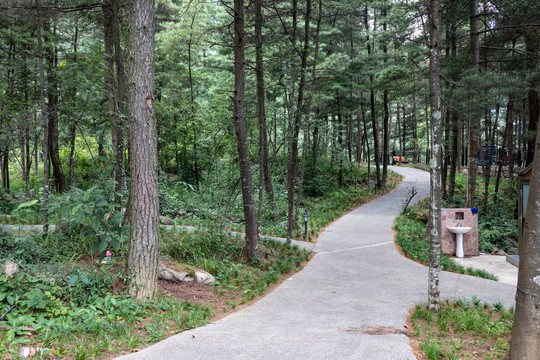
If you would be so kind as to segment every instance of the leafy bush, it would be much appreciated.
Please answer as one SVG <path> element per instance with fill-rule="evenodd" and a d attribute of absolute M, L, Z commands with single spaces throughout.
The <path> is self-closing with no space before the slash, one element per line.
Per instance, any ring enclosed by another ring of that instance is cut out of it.
<path fill-rule="evenodd" d="M 9 233 L 4 232 L 0 229 L 0 261 L 10 260 L 15 261 L 20 264 L 33 264 L 40 256 L 39 248 L 32 236 L 15 236 Z"/>
<path fill-rule="evenodd" d="M 326 176 L 321 169 L 317 168 L 306 172 L 305 177 L 303 189 L 305 195 L 312 197 L 321 197 L 338 189 L 338 185 L 335 180 L 331 177 Z"/>
<path fill-rule="evenodd" d="M 121 205 L 114 203 L 114 183 L 110 181 L 105 183 L 103 188 L 94 186 L 85 191 L 75 188 L 60 200 L 51 205 L 51 210 L 69 219 L 72 230 L 78 230 L 86 239 L 93 239 L 89 250 L 91 254 L 99 252 L 101 257 L 105 256 L 105 251 L 109 247 L 116 252 L 123 251 L 128 236 L 127 226 L 122 226 L 123 213 L 115 211 Z"/>
<path fill-rule="evenodd" d="M 0 214 L 9 214 L 13 210 L 14 206 L 13 202 L 9 199 L 8 195 L 3 187 L 0 187 Z"/>

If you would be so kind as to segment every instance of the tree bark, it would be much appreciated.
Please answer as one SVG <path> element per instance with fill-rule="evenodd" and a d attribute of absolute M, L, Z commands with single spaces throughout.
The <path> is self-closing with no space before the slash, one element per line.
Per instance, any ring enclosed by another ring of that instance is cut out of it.
<path fill-rule="evenodd" d="M 383 107 L 384 111 L 383 128 L 383 169 L 382 173 L 381 186 L 386 186 L 388 174 L 389 143 L 390 141 L 390 124 L 388 94 L 388 90 L 386 87 L 383 91 Z M 383 24 L 383 33 L 386 33 L 387 29 L 386 14 L 387 16 L 386 4 L 382 10 Z M 385 40 L 383 43 L 383 52 L 384 64 L 386 65 L 387 46 Z"/>
<path fill-rule="evenodd" d="M 396 125 L 398 132 L 398 138 L 399 158 L 398 163 L 401 164 L 401 162 L 403 154 L 403 143 L 402 139 L 401 122 L 400 113 L 399 109 L 400 105 L 398 104 L 396 105 L 397 109 Z M 403 122 L 405 122 L 405 112 L 403 115 Z M 405 106 L 403 106 L 403 110 L 405 111 Z"/>
<path fill-rule="evenodd" d="M 532 176 L 530 184 L 529 195 L 523 231 L 523 237 L 519 244 L 519 252 L 520 258 L 517 289 L 516 294 L 516 308 L 510 350 L 510 360 L 540 360 L 540 245 L 540 206 L 537 205 L 540 198 L 540 153 L 540 129 L 538 127 L 536 137 L 535 155 L 532 167 Z"/>
<path fill-rule="evenodd" d="M 259 260 L 258 235 L 257 231 L 255 205 L 254 204 L 252 178 L 250 168 L 249 151 L 246 126 L 244 106 L 245 67 L 244 60 L 245 37 L 244 30 L 244 4 L 243 0 L 234 0 L 234 29 L 235 33 L 234 42 L 234 61 L 235 69 L 234 92 L 234 119 L 239 156 L 241 182 L 242 188 L 246 241 L 247 258 L 248 262 L 255 262 Z"/>
<path fill-rule="evenodd" d="M 448 195 L 451 200 L 455 194 L 455 184 L 456 174 L 459 167 L 460 161 L 460 134 L 459 129 L 460 125 L 459 118 L 458 120 L 459 115 L 455 109 L 449 109 L 450 115 L 451 117 L 449 126 L 451 126 L 451 158 L 449 178 L 448 185 Z"/>
<path fill-rule="evenodd" d="M 474 207 L 476 187 L 476 181 L 478 169 L 478 162 L 477 158 L 479 146 L 479 136 L 480 118 L 476 109 L 470 109 L 471 117 L 469 122 L 468 141 L 468 160 L 467 189 L 465 206 L 470 208 Z M 471 51 L 471 68 L 478 73 L 479 70 L 479 48 L 478 25 L 478 0 L 470 0 L 470 29 Z"/>
<path fill-rule="evenodd" d="M 274 194 L 272 174 L 271 173 L 271 164 L 268 152 L 268 140 L 265 101 L 264 68 L 263 63 L 262 36 L 262 27 L 263 23 L 262 12 L 262 0 L 256 0 L 255 5 L 255 17 L 256 65 L 257 93 L 257 112 L 259 123 L 260 151 L 260 160 L 264 185 L 268 198 L 272 206 L 274 222 L 281 219 Z"/>
<path fill-rule="evenodd" d="M 440 205 L 441 167 L 442 129 L 441 102 L 440 73 L 440 29 L 441 23 L 440 4 L 439 0 L 430 0 L 431 23 L 430 32 L 430 103 L 432 135 L 431 178 L 431 191 L 430 214 L 431 218 L 430 245 L 429 279 L 428 292 L 428 307 L 431 312 L 438 312 L 440 309 L 440 298 L 439 281 L 440 261 L 441 239 L 441 210 Z"/>
<path fill-rule="evenodd" d="M 447 109 L 445 116 L 446 121 L 443 124 L 443 138 L 442 155 L 441 153 L 442 159 L 441 182 L 441 186 L 442 196 L 446 197 L 447 195 L 448 168 L 450 161 L 450 152 L 449 148 L 450 134 L 450 124 L 451 118 L 449 109 Z"/>
<path fill-rule="evenodd" d="M 125 78 L 124 61 L 122 53 L 120 28 L 119 25 L 119 0 L 112 0 L 112 24 L 114 48 L 114 57 L 116 68 L 116 90 L 115 95 L 117 114 L 113 118 L 113 124 L 116 140 L 114 151 L 115 163 L 115 179 L 116 183 L 115 190 L 119 192 L 127 189 L 126 180 L 125 162 L 124 151 L 124 116 L 126 115 L 125 106 L 126 99 L 125 90 Z M 118 196 L 116 199 L 117 203 L 121 200 Z"/>
<path fill-rule="evenodd" d="M 507 104 L 506 109 L 506 115 L 505 130 L 503 134 L 502 146 L 501 153 L 503 156 L 503 158 L 499 160 L 496 179 L 494 192 L 496 197 L 499 190 L 500 179 L 502 174 L 502 169 L 505 162 L 504 159 L 504 154 L 507 153 L 508 165 L 509 172 L 511 175 L 511 167 L 510 163 L 512 162 L 511 158 L 513 158 L 512 153 L 513 147 L 512 142 L 508 139 L 512 137 L 513 117 L 514 108 L 513 101 L 513 93 L 510 93 Z"/>
<path fill-rule="evenodd" d="M 537 72 L 531 79 L 527 93 L 529 116 L 527 140 L 527 149 L 525 167 L 532 163 L 534 156 L 538 123 L 540 118 L 540 100 L 537 89 L 540 84 L 540 76 Z M 526 33 L 524 37 L 526 51 L 529 55 L 526 62 L 528 68 L 531 73 L 535 73 L 538 64 L 535 58 L 537 52 L 538 40 L 538 35 L 537 34 Z"/>
<path fill-rule="evenodd" d="M 193 31 L 193 27 L 196 17 L 196 13 L 194 13 L 191 20 L 189 37 L 188 42 L 188 69 L 190 89 L 190 96 L 191 118 L 193 134 L 193 141 L 194 163 L 194 167 L 196 187 L 196 191 L 200 191 L 199 176 L 198 154 L 197 137 L 197 132 L 195 112 L 194 82 L 192 72 L 192 53 Z"/>
<path fill-rule="evenodd" d="M 418 164 L 419 158 L 419 154 L 418 133 L 418 127 L 417 114 L 416 93 L 413 93 L 413 107 L 412 111 L 413 123 L 413 139 L 414 143 L 413 148 L 413 158 L 412 160 L 413 164 Z"/>
<path fill-rule="evenodd" d="M 302 116 L 302 110 L 304 110 L 304 91 L 306 79 L 305 72 L 306 74 L 309 45 L 309 26 L 311 15 L 311 0 L 306 0 L 305 31 L 304 45 L 301 55 L 301 70 L 300 81 L 298 87 L 298 94 L 296 110 L 291 137 L 288 160 L 287 187 L 288 212 L 287 235 L 287 244 L 291 243 L 293 229 L 295 228 L 297 221 L 294 210 L 294 202 L 295 186 L 297 182 L 298 162 L 298 140 Z M 293 1 L 296 5 L 296 0 Z"/>
<path fill-rule="evenodd" d="M 376 166 L 376 182 L 375 186 L 379 187 L 381 182 L 380 171 L 380 152 L 379 143 L 378 126 L 375 113 L 375 94 L 373 86 L 373 82 L 374 78 L 373 75 L 370 75 L 370 82 L 371 86 L 370 91 L 370 99 L 371 119 L 373 132 L 374 148 L 374 154 Z M 368 14 L 368 9 L 365 5 L 364 14 L 364 25 L 366 29 L 369 29 Z M 372 56 L 372 49 L 370 39 L 368 35 L 366 43 L 367 48 L 368 56 Z M 374 20 L 374 32 L 376 29 L 376 25 Z"/>
<path fill-rule="evenodd" d="M 357 113 L 356 122 L 357 120 L 357 130 L 356 149 L 355 160 L 359 165 L 362 161 L 362 152 L 364 145 L 362 139 L 363 141 L 363 133 L 362 126 L 365 120 L 363 116 L 362 107 L 363 106 L 358 106 Z M 359 100 L 363 102 L 363 99 Z"/>
<path fill-rule="evenodd" d="M 47 111 L 48 119 L 48 133 L 49 155 L 53 171 L 54 184 L 57 192 L 62 193 L 65 189 L 65 183 L 63 171 L 59 155 L 58 130 L 58 80 L 56 72 L 57 63 L 58 63 L 57 47 L 53 44 L 47 31 L 44 35 L 46 46 L 46 55 L 48 67 L 47 78 L 47 93 L 48 107 Z M 51 34 L 54 38 L 56 34 L 56 24 L 53 19 L 53 25 Z M 50 29 L 50 25 L 47 21 L 46 27 Z"/>
<path fill-rule="evenodd" d="M 305 138 L 309 137 L 309 125 L 311 113 L 311 107 L 313 95 L 315 90 L 316 78 L 316 73 L 319 50 L 319 40 L 322 17 L 322 0 L 319 0 L 318 9 L 318 17 L 314 42 L 314 54 L 311 75 L 311 87 L 308 94 L 305 107 L 304 130 Z M 303 146 L 302 155 L 300 176 L 298 188 L 296 211 L 296 219 L 298 219 L 298 212 L 302 201 L 303 193 L 303 186 L 308 144 L 308 139 L 304 139 Z M 309 41 L 309 20 L 306 13 L 306 17 L 305 32 L 306 30 L 305 42 Z M 309 4 L 310 18 L 311 16 L 311 0 L 308 0 Z M 306 55 L 306 68 L 307 66 L 307 53 Z"/>
<path fill-rule="evenodd" d="M 514 93 L 512 92 L 509 96 L 507 107 L 507 145 L 508 159 L 509 178 L 511 179 L 513 178 L 514 166 L 515 162 L 514 153 L 514 106 L 515 108 L 514 101 Z M 510 119 L 508 119 L 508 116 L 510 116 Z"/>
<path fill-rule="evenodd" d="M 40 94 L 40 102 L 42 115 L 43 131 L 43 152 L 44 174 L 43 206 L 44 210 L 43 225 L 43 237 L 47 236 L 48 232 L 48 215 L 49 193 L 49 172 L 50 174 L 49 164 L 48 123 L 47 108 L 45 100 L 45 90 L 44 69 L 43 60 L 44 54 L 42 40 L 42 32 L 43 26 L 41 6 L 39 0 L 36 0 L 36 5 L 38 9 L 38 22 L 37 29 L 38 51 Z M 37 163 L 37 157 L 36 159 L 36 165 Z"/>
<path fill-rule="evenodd" d="M 160 250 L 159 233 L 158 172 L 156 121 L 155 115 L 154 94 L 154 53 L 155 45 L 154 4 L 154 0 L 133 0 L 130 5 L 129 16 L 129 28 L 127 42 L 129 52 L 127 73 L 128 93 L 128 116 L 130 123 L 130 147 L 131 161 L 130 165 L 131 179 L 130 198 L 131 202 L 129 218 L 130 224 L 129 249 L 126 269 L 129 282 L 129 294 L 136 299 L 150 299 L 154 297 L 157 291 L 157 274 Z"/>
<path fill-rule="evenodd" d="M 488 210 L 489 191 L 489 187 L 491 180 L 491 176 L 492 162 L 496 161 L 492 150 L 495 146 L 496 142 L 495 140 L 500 111 L 500 104 L 496 104 L 495 122 L 492 124 L 493 128 L 491 129 L 489 122 L 487 121 L 488 117 L 487 115 L 492 115 L 490 110 L 486 115 L 486 129 L 489 133 L 486 137 L 487 149 L 487 153 L 484 157 L 486 165 L 485 164 L 484 181 L 484 189 L 483 208 L 483 212 L 487 214 Z"/>
<path fill-rule="evenodd" d="M 74 111 L 77 106 L 77 102 L 76 97 L 77 93 L 77 89 L 74 85 L 71 90 L 72 92 L 72 99 L 73 103 L 72 106 L 73 110 L 71 115 L 72 119 L 71 120 L 72 122 L 70 130 L 70 152 L 68 172 L 68 190 L 72 187 L 74 181 L 75 159 L 76 131 L 77 121 L 74 116 Z M 76 65 L 77 60 L 78 46 L 78 26 L 75 29 L 73 48 L 74 53 L 73 57 L 73 61 Z"/>

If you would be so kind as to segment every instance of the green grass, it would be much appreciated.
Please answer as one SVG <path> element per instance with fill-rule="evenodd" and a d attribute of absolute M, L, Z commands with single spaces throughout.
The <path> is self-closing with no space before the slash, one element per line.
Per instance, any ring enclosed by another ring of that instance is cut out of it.
<path fill-rule="evenodd" d="M 514 314 L 513 309 L 505 310 L 500 303 L 488 306 L 474 297 L 472 301 L 461 300 L 453 303 L 447 301 L 441 304 L 441 311 L 436 314 L 429 312 L 426 305 L 417 305 L 411 315 L 411 320 L 413 324 L 414 335 L 419 342 L 420 348 L 429 360 L 450 359 L 469 359 L 474 352 L 474 359 L 507 359 Z"/>
<path fill-rule="evenodd" d="M 193 232 L 176 229 L 168 231 L 162 231 L 163 235 L 162 245 L 165 256 L 175 261 L 200 268 L 214 275 L 217 281 L 214 286 L 222 293 L 229 291 L 236 293 L 235 302 L 244 303 L 263 294 L 269 285 L 278 281 L 282 275 L 295 270 L 300 270 L 303 263 L 308 260 L 311 253 L 295 246 L 289 246 L 276 241 L 263 238 L 259 245 L 261 256 L 261 263 L 250 266 L 245 264 L 244 255 L 245 241 L 238 236 L 234 236 L 227 232 L 215 228 L 211 229 L 200 229 Z"/>
<path fill-rule="evenodd" d="M 87 256 L 93 240 L 82 238 L 71 238 L 72 233 L 67 231 L 66 235 L 52 233 L 45 239 L 40 236 L 28 235 L 15 237 L 11 234 L 0 233 L 0 264 L 9 259 L 17 261 L 25 270 L 10 278 L 0 276 L 0 359 L 15 358 L 22 345 L 46 347 L 53 350 L 44 354 L 44 358 L 92 359 L 102 357 L 109 353 L 122 353 L 141 348 L 178 332 L 206 324 L 216 313 L 216 307 L 212 303 L 198 304 L 182 301 L 163 292 L 153 301 L 136 301 L 125 295 L 124 251 L 115 252 L 116 263 L 97 264 L 97 257 Z M 214 286 L 215 292 L 228 301 L 230 309 L 247 302 L 264 293 L 270 284 L 277 282 L 292 271 L 301 269 L 304 262 L 309 259 L 310 252 L 269 240 L 260 243 L 261 262 L 252 266 L 245 263 L 245 242 L 240 238 L 214 227 L 191 232 L 164 231 L 162 238 L 162 256 L 189 266 L 205 269 L 218 279 Z"/>

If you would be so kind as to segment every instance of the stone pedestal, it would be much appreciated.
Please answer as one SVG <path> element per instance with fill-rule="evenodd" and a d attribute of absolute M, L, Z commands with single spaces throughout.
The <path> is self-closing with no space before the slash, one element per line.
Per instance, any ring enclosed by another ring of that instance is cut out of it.
<path fill-rule="evenodd" d="M 452 233 L 448 230 L 448 227 L 460 226 L 463 227 L 471 227 L 471 230 L 467 233 L 463 235 L 463 240 L 464 256 L 478 256 L 478 209 L 462 208 L 451 208 L 449 209 L 441 209 L 442 225 L 442 253 L 449 255 L 455 255 L 456 249 L 456 235 Z"/>

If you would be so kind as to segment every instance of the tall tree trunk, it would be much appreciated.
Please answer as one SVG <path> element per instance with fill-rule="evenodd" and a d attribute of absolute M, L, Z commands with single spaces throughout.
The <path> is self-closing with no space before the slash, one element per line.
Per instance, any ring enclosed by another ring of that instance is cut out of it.
<path fill-rule="evenodd" d="M 27 165 L 25 183 L 26 193 L 29 194 L 30 192 L 30 174 L 32 163 L 32 157 L 30 147 L 30 127 L 29 125 L 25 127 L 25 135 L 26 152 L 25 150 L 26 156 L 26 167 Z M 31 117 L 30 113 L 28 116 Z"/>
<path fill-rule="evenodd" d="M 287 187 L 288 212 L 287 235 L 287 243 L 291 243 L 293 229 L 297 223 L 294 210 L 294 198 L 298 164 L 298 141 L 300 128 L 302 117 L 302 110 L 304 110 L 304 91 L 309 47 L 309 26 L 311 15 L 311 0 L 306 0 L 305 32 L 304 44 L 301 56 L 301 70 L 300 81 L 298 87 L 298 96 L 296 110 L 291 137 L 288 160 Z"/>
<path fill-rule="evenodd" d="M 499 118 L 500 108 L 500 104 L 496 104 L 495 122 L 492 124 L 494 128 L 490 129 L 490 125 L 486 118 L 486 128 L 489 132 L 488 136 L 486 137 L 487 153 L 485 157 L 486 163 L 484 175 L 484 189 L 483 208 L 483 212 L 487 214 L 488 210 L 489 187 L 491 180 L 491 174 L 492 164 L 495 160 L 496 155 L 493 150 L 496 144 L 495 140 Z M 487 111 L 491 115 L 491 111 Z"/>
<path fill-rule="evenodd" d="M 526 155 L 525 166 L 531 164 L 534 158 L 535 144 L 536 139 L 535 136 L 538 125 L 540 110 L 540 101 L 538 93 L 536 89 L 536 84 L 533 83 L 528 91 L 528 104 L 529 114 L 527 146 L 527 151 Z"/>
<path fill-rule="evenodd" d="M 255 67 L 256 75 L 257 115 L 259 122 L 259 190 L 258 199 L 257 222 L 257 233 L 260 235 L 262 223 L 262 219 L 264 196 L 264 189 L 266 181 L 265 176 L 268 157 L 266 126 L 265 103 L 264 76 L 262 49 L 262 25 L 263 21 L 262 14 L 262 0 L 255 0 L 255 42 L 256 62 Z M 274 204 L 273 193 L 268 191 L 268 187 L 266 187 L 270 202 Z M 276 212 L 274 212 L 274 217 L 276 216 Z"/>
<path fill-rule="evenodd" d="M 512 152 L 513 149 L 512 142 L 508 139 L 512 137 L 513 119 L 513 106 L 513 92 L 509 94 L 506 110 L 506 115 L 505 130 L 503 134 L 502 147 L 501 152 L 503 159 L 499 159 L 499 160 L 494 192 L 496 197 L 499 190 L 500 179 L 502 174 L 502 169 L 505 162 L 504 158 L 504 154 L 507 153 L 508 165 L 509 172 L 511 175 L 511 166 L 513 166 L 513 160 Z"/>
<path fill-rule="evenodd" d="M 318 9 L 318 16 L 315 36 L 314 45 L 314 54 L 311 75 L 311 86 L 306 100 L 304 120 L 304 130 L 305 138 L 302 147 L 302 156 L 300 174 L 298 186 L 297 200 L 295 217 L 298 219 L 298 214 L 303 196 L 303 187 L 308 144 L 309 130 L 309 124 L 311 112 L 311 105 L 316 83 L 316 72 L 319 50 L 319 37 L 322 18 L 322 0 L 319 0 Z M 304 41 L 309 44 L 309 18 L 307 18 L 308 14 L 306 14 L 305 35 Z M 309 4 L 310 18 L 311 16 L 311 0 L 308 0 Z M 305 54 L 306 60 L 306 69 L 307 67 L 307 53 Z M 303 45 L 306 52 L 307 52 L 306 44 Z"/>
<path fill-rule="evenodd" d="M 508 160 L 509 178 L 512 179 L 513 177 L 515 160 L 514 155 L 514 122 L 514 93 L 512 92 L 509 96 L 507 107 L 507 138 Z M 510 116 L 510 119 L 508 119 L 508 116 Z"/>
<path fill-rule="evenodd" d="M 271 170 L 271 163 L 268 152 L 268 139 L 265 102 L 264 68 L 263 64 L 262 31 L 263 20 L 262 15 L 262 0 L 256 0 L 255 5 L 255 20 L 256 64 L 257 94 L 257 112 L 259 123 L 260 151 L 260 160 L 264 185 L 268 198 L 272 206 L 274 222 L 281 219 L 274 194 L 273 182 Z M 258 200 L 262 202 L 262 197 Z"/>
<path fill-rule="evenodd" d="M 368 135 L 367 122 L 366 116 L 363 116 L 364 120 L 363 125 L 364 133 L 365 139 L 364 137 L 364 142 L 366 145 L 367 154 L 367 158 L 368 184 L 367 182 L 368 187 L 370 186 L 371 170 L 371 164 L 370 147 L 368 139 Z M 365 114 L 364 110 L 362 110 L 363 114 Z"/>
<path fill-rule="evenodd" d="M 190 89 L 190 96 L 191 118 L 192 125 L 194 138 L 193 142 L 194 160 L 194 170 L 195 174 L 196 190 L 198 191 L 200 190 L 199 179 L 199 174 L 197 140 L 197 133 L 195 113 L 194 86 L 192 72 L 192 50 L 193 32 L 193 28 L 194 22 L 196 18 L 196 13 L 194 13 L 192 17 L 190 27 L 190 31 L 188 43 L 188 69 Z"/>
<path fill-rule="evenodd" d="M 478 170 L 478 162 L 477 158 L 479 146 L 479 138 L 480 118 L 477 111 L 472 108 L 470 112 L 471 115 L 469 123 L 468 154 L 467 192 L 465 206 L 470 208 L 474 207 L 476 187 L 476 181 Z M 471 66 L 474 71 L 479 72 L 479 47 L 478 24 L 478 0 L 470 0 L 470 29 L 471 51 Z"/>
<path fill-rule="evenodd" d="M 338 146 L 336 146 L 336 151 L 339 162 L 338 183 L 340 189 L 343 185 L 343 151 L 342 153 L 343 147 L 343 124 L 339 99 L 339 91 L 336 95 L 337 103 L 337 109 L 338 113 L 337 118 L 337 142 Z"/>
<path fill-rule="evenodd" d="M 426 127 L 425 126 L 426 132 L 426 137 L 427 141 L 426 142 L 426 154 L 425 152 L 426 160 L 425 164 L 429 164 L 430 155 L 431 143 L 430 132 L 429 130 L 431 126 L 430 118 L 428 114 L 428 107 L 426 103 L 425 110 L 424 108 Z"/>
<path fill-rule="evenodd" d="M 319 149 L 319 140 L 320 142 L 319 135 L 319 128 L 316 124 L 313 131 L 313 146 L 312 153 L 313 151 L 312 165 L 312 169 L 315 170 L 317 166 L 318 155 Z"/>
<path fill-rule="evenodd" d="M 39 170 L 39 166 L 38 161 L 39 163 L 38 148 L 40 135 L 37 129 L 38 120 L 37 115 L 37 111 L 34 111 L 34 122 L 36 125 L 34 129 L 34 146 L 33 150 L 34 156 L 34 176 L 38 177 Z M 38 56 L 43 56 L 42 52 L 40 52 Z M 41 82 L 40 84 L 40 91 L 41 89 Z M 37 0 L 38 3 L 39 0 Z M 42 30 L 42 25 L 41 28 Z"/>
<path fill-rule="evenodd" d="M 389 143 L 390 141 L 390 127 L 388 95 L 388 90 L 386 87 L 383 91 L 383 107 L 384 111 L 383 128 L 383 170 L 381 182 L 381 186 L 386 186 L 388 174 Z M 386 6 L 385 4 L 382 11 L 383 23 L 383 33 L 387 33 L 387 22 L 386 17 L 387 13 Z M 383 52 L 384 64 L 386 64 L 387 46 L 385 41 L 383 41 Z"/>
<path fill-rule="evenodd" d="M 113 131 L 115 135 L 114 151 L 115 167 L 114 174 L 116 183 L 115 188 L 117 193 L 126 189 L 126 179 L 124 149 L 124 116 L 126 115 L 125 106 L 126 99 L 125 90 L 125 77 L 124 62 L 121 44 L 121 38 L 119 22 L 119 0 L 111 0 L 111 16 L 112 32 L 114 47 L 114 63 L 116 66 L 116 87 L 114 92 L 116 105 L 115 108 L 116 113 L 113 117 Z M 115 202 L 119 203 L 121 201 L 118 195 Z M 113 76 L 113 85 L 114 83 L 114 75 L 110 74 Z"/>
<path fill-rule="evenodd" d="M 361 106 L 359 106 L 357 111 L 356 124 L 357 128 L 356 149 L 355 160 L 359 165 L 362 161 L 362 150 L 364 146 L 362 141 L 363 137 L 362 125 L 364 121 L 364 119 L 362 116 Z"/>
<path fill-rule="evenodd" d="M 371 119 L 373 132 L 374 146 L 374 154 L 376 166 L 376 187 L 379 187 L 381 182 L 380 169 L 380 156 L 378 128 L 375 111 L 375 94 L 373 86 L 373 75 L 370 75 L 370 82 L 371 86 L 370 91 L 370 99 Z M 368 9 L 365 5 L 364 12 L 364 25 L 366 29 L 369 29 L 368 14 Z M 372 53 L 372 49 L 370 39 L 368 35 L 367 40 L 367 48 L 368 56 L 371 57 Z M 374 20 L 374 32 L 376 29 L 376 25 Z"/>
<path fill-rule="evenodd" d="M 26 167 L 27 169 L 26 162 L 26 153 L 25 155 L 26 149 L 25 137 L 26 129 L 24 128 L 28 127 L 28 125 L 27 121 L 24 121 L 24 123 L 20 128 L 19 140 L 20 150 L 20 155 L 21 159 L 20 163 L 21 167 L 21 176 L 23 181 L 26 182 Z"/>
<path fill-rule="evenodd" d="M 442 194 L 445 198 L 447 195 L 447 188 L 448 170 L 448 166 L 450 162 L 450 151 L 448 147 L 450 140 L 450 121 L 451 121 L 449 108 L 447 110 L 445 116 L 446 120 L 443 124 L 443 134 L 444 134 L 442 150 L 442 159 L 441 182 L 441 186 Z"/>
<path fill-rule="evenodd" d="M 107 96 L 107 112 L 111 119 L 111 137 L 113 150 L 116 154 L 117 144 L 117 134 L 115 117 L 118 116 L 116 87 L 115 80 L 114 57 L 114 41 L 112 0 L 104 0 L 102 8 L 103 14 L 104 46 L 104 55 L 106 68 L 105 77 L 105 85 Z M 116 168 L 114 171 L 114 177 L 116 180 Z M 74 123 L 72 127 L 76 127 Z"/>
<path fill-rule="evenodd" d="M 69 173 L 68 180 L 68 189 L 72 187 L 74 179 L 75 162 L 75 158 L 76 132 L 77 121 L 74 116 L 74 112 L 77 106 L 77 102 L 76 97 L 77 93 L 77 89 L 74 85 L 71 90 L 73 103 L 72 104 L 72 109 L 71 120 L 72 122 L 70 130 L 70 150 L 69 165 L 68 169 Z M 74 65 L 77 63 L 78 45 L 78 27 L 76 27 L 75 30 L 73 49 L 74 53 L 73 58 Z"/>
<path fill-rule="evenodd" d="M 431 115 L 432 137 L 431 176 L 431 197 L 430 214 L 431 218 L 430 245 L 429 279 L 428 292 L 428 306 L 430 311 L 437 312 L 440 310 L 440 298 L 439 281 L 440 261 L 441 239 L 441 212 L 440 205 L 441 167 L 442 129 L 441 102 L 440 75 L 440 31 L 441 23 L 440 4 L 439 0 L 430 0 L 431 23 L 430 32 L 430 105 Z"/>
<path fill-rule="evenodd" d="M 454 107 L 447 107 L 450 114 L 451 142 L 451 146 L 450 171 L 448 185 L 448 194 L 451 200 L 454 198 L 455 192 L 455 185 L 456 173 L 460 167 L 461 145 L 461 135 L 460 131 L 461 127 L 461 118 Z M 454 62 L 457 55 L 456 28 L 456 21 L 453 17 L 450 26 L 450 31 L 448 35 L 450 39 L 450 47 L 449 52 L 450 58 Z M 455 0 L 452 0 L 451 6 L 455 6 Z M 458 79 L 452 79 L 455 81 Z"/>
<path fill-rule="evenodd" d="M 58 109 L 58 79 L 56 74 L 58 59 L 58 49 L 53 43 L 50 37 L 56 36 L 56 22 L 53 18 L 53 24 L 50 36 L 47 31 L 44 36 L 46 44 L 46 56 L 48 65 L 47 80 L 47 90 L 48 108 L 47 112 L 48 118 L 48 132 L 49 154 L 50 160 L 53 170 L 53 175 L 55 187 L 58 193 L 62 193 L 65 189 L 65 183 L 63 171 L 59 155 Z M 50 28 L 50 24 L 47 23 L 47 28 Z"/>
<path fill-rule="evenodd" d="M 6 142 L 2 148 L 0 148 L 1 153 L 0 154 L 0 167 L 2 182 L 2 187 L 7 190 L 9 190 L 10 186 L 9 185 L 9 142 Z M 0 121 L 0 126 L 2 125 Z"/>
<path fill-rule="evenodd" d="M 396 124 L 398 132 L 398 140 L 399 154 L 399 158 L 398 163 L 401 164 L 401 162 L 403 154 L 403 143 L 402 139 L 401 122 L 400 113 L 399 109 L 400 105 L 398 104 L 396 105 L 397 109 L 397 113 Z M 405 122 L 405 112 L 403 118 L 403 122 Z M 405 111 L 405 106 L 403 106 L 403 110 Z"/>
<path fill-rule="evenodd" d="M 540 129 L 538 127 L 536 137 L 536 149 L 534 158 L 525 220 L 523 228 L 523 236 L 519 244 L 519 251 L 520 257 L 517 290 L 516 295 L 516 306 L 510 350 L 510 360 L 540 360 L 540 245 L 540 206 L 536 203 L 540 197 L 540 155 Z"/>
<path fill-rule="evenodd" d="M 45 86 L 44 73 L 43 56 L 44 54 L 42 40 L 42 32 L 43 26 L 41 5 L 39 0 L 36 0 L 36 4 L 38 11 L 38 22 L 37 29 L 38 51 L 39 75 L 40 89 L 40 101 L 42 117 L 43 131 L 43 152 L 44 174 L 43 207 L 44 211 L 43 224 L 43 237 L 47 236 L 48 232 L 48 215 L 49 193 L 49 175 L 50 173 L 49 164 L 48 123 L 47 108 L 45 100 Z M 36 136 L 36 143 L 38 140 Z M 37 163 L 37 157 L 36 159 L 36 165 Z"/>
<path fill-rule="evenodd" d="M 76 128 L 77 124 L 75 119 L 72 119 L 73 123 L 71 124 L 70 133 L 70 152 L 69 173 L 69 177 L 68 188 L 72 187 L 74 183 L 74 179 L 75 173 L 74 175 L 75 167 L 75 157 L 76 135 Z"/>
<path fill-rule="evenodd" d="M 521 108 L 519 112 L 518 119 L 518 126 L 516 130 L 516 139 L 518 144 L 519 152 L 520 150 L 520 155 L 518 159 L 518 168 L 523 167 L 523 159 L 526 154 L 526 142 L 524 141 L 525 135 L 525 120 L 526 106 L 526 102 L 524 98 L 521 103 Z"/>
<path fill-rule="evenodd" d="M 455 109 L 449 108 L 450 115 L 451 117 L 449 126 L 451 126 L 451 155 L 450 171 L 448 185 L 448 195 L 451 200 L 455 194 L 455 185 L 456 173 L 459 166 L 460 160 L 460 134 L 459 130 L 460 126 L 458 118 L 459 115 Z"/>
<path fill-rule="evenodd" d="M 234 58 L 235 70 L 234 93 L 234 119 L 239 156 L 241 184 L 242 188 L 244 216 L 245 220 L 245 226 L 247 258 L 249 262 L 253 262 L 258 261 L 259 257 L 258 238 L 255 207 L 254 203 L 252 179 L 250 167 L 249 152 L 245 117 L 244 104 L 245 63 L 244 56 L 245 39 L 244 26 L 244 4 L 243 0 L 234 0 L 234 28 L 235 32 L 234 43 Z"/>
<path fill-rule="evenodd" d="M 537 52 L 538 40 L 538 32 L 533 33 L 527 32 L 524 37 L 525 43 L 526 53 L 529 54 L 526 63 L 530 72 L 534 74 L 531 79 L 527 93 L 529 118 L 527 136 L 527 150 L 525 167 L 532 163 L 534 156 L 537 129 L 540 116 L 540 99 L 537 90 L 540 84 L 540 75 L 537 71 L 538 62 L 535 58 Z"/>
<path fill-rule="evenodd" d="M 418 133 L 417 108 L 416 97 L 416 93 L 413 93 L 413 107 L 412 111 L 413 125 L 413 130 L 412 128 L 413 136 L 413 143 L 414 141 L 413 150 L 413 158 L 412 160 L 413 164 L 417 164 L 419 160 L 419 154 Z"/>
<path fill-rule="evenodd" d="M 152 299 L 157 293 L 157 277 L 160 249 L 158 186 L 158 176 L 157 139 L 154 94 L 154 55 L 155 47 L 154 0 L 133 0 L 130 5 L 129 16 L 129 27 L 127 43 L 129 53 L 127 74 L 128 92 L 128 118 L 130 122 L 130 168 L 131 176 L 130 199 L 131 203 L 129 217 L 130 225 L 129 246 L 126 270 L 129 281 L 129 294 L 136 299 Z"/>

